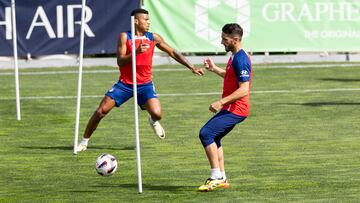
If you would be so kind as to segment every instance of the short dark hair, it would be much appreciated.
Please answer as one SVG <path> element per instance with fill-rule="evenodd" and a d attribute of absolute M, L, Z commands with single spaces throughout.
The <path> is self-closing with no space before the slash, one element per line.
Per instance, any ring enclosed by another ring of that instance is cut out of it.
<path fill-rule="evenodd" d="M 137 14 L 148 14 L 150 13 L 146 10 L 141 8 L 137 8 L 139 9 L 136 9 L 131 12 L 131 16 L 135 16 Z"/>
<path fill-rule="evenodd" d="M 240 37 L 240 41 L 241 41 L 243 34 L 243 30 L 239 24 L 235 23 L 228 23 L 230 24 L 225 24 L 222 29 L 222 32 L 226 34 L 233 35 L 231 36 L 235 35 L 238 35 Z"/>

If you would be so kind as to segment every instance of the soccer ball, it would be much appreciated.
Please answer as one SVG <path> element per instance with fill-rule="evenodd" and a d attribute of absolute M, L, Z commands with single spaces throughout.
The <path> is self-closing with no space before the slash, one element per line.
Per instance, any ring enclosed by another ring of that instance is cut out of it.
<path fill-rule="evenodd" d="M 109 176 L 113 175 L 116 171 L 118 166 L 117 163 L 117 161 L 115 157 L 109 154 L 103 154 L 99 156 L 96 161 L 95 168 L 98 174 L 102 176 Z"/>

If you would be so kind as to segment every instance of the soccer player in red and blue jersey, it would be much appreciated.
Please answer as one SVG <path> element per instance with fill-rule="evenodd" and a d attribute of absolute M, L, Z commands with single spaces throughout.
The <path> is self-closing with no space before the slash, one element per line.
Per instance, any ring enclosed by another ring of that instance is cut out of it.
<path fill-rule="evenodd" d="M 205 184 L 199 187 L 197 191 L 210 191 L 219 188 L 227 188 L 230 186 L 226 177 L 224 165 L 224 157 L 223 148 L 221 144 L 221 139 L 233 129 L 235 125 L 245 120 L 249 113 L 250 105 L 249 100 L 250 92 L 250 88 L 252 80 L 252 68 L 249 56 L 242 47 L 242 42 L 243 30 L 238 24 L 232 23 L 234 24 L 226 24 L 222 29 L 222 39 L 221 43 L 224 45 L 226 52 L 233 52 L 228 62 L 225 70 L 215 65 L 211 58 L 205 59 L 204 64 L 207 70 L 215 73 L 221 77 L 224 78 L 222 98 L 214 102 L 210 105 L 209 110 L 217 114 L 210 119 L 200 130 L 199 137 L 204 148 L 211 167 L 211 175 L 205 182 Z"/>
<path fill-rule="evenodd" d="M 161 139 L 165 139 L 165 132 L 159 122 L 162 117 L 161 105 L 157 97 L 152 79 L 152 62 L 155 46 L 166 53 L 180 63 L 185 66 L 196 75 L 203 75 L 204 71 L 200 68 L 197 68 L 186 59 L 183 55 L 172 48 L 167 44 L 159 34 L 149 32 L 150 24 L 149 14 L 147 10 L 141 9 L 136 9 L 130 14 L 135 17 L 135 37 L 136 57 L 136 72 L 137 84 L 138 104 L 142 109 L 147 110 L 150 115 L 149 120 L 150 125 L 153 129 L 155 134 Z M 125 102 L 133 96 L 132 65 L 131 58 L 132 60 L 131 31 L 121 33 L 118 41 L 117 62 L 120 72 L 119 81 L 106 93 L 99 106 L 90 119 L 85 130 L 82 141 L 80 143 L 77 147 L 78 152 L 83 151 L 87 149 L 88 142 L 91 136 L 96 129 L 99 123 L 115 106 L 119 107 Z"/>

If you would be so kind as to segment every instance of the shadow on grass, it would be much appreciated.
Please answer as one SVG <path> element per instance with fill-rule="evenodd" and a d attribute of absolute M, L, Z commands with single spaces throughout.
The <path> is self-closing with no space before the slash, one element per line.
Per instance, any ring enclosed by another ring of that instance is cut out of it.
<path fill-rule="evenodd" d="M 143 184 L 143 190 L 160 191 L 186 191 L 195 190 L 196 188 L 196 186 L 179 186 L 163 185 L 159 185 Z M 114 187 L 126 188 L 128 189 L 130 188 L 138 190 L 138 184 L 115 184 L 113 185 L 94 185 L 90 187 L 100 188 L 109 187 L 111 188 Z"/>
<path fill-rule="evenodd" d="M 321 79 L 317 79 L 320 80 L 325 81 L 340 82 L 360 82 L 360 78 L 319 78 Z"/>
<path fill-rule="evenodd" d="M 356 105 L 360 105 L 360 102 L 308 102 L 306 103 L 283 103 L 281 104 L 290 105 L 298 105 L 314 107 L 329 106 L 347 106 Z"/>
<path fill-rule="evenodd" d="M 22 146 L 19 148 L 28 149 L 32 149 L 49 150 L 62 150 L 66 151 L 73 150 L 73 146 Z M 135 146 L 116 147 L 102 146 L 96 145 L 92 145 L 87 149 L 98 149 L 115 150 L 135 150 Z"/>

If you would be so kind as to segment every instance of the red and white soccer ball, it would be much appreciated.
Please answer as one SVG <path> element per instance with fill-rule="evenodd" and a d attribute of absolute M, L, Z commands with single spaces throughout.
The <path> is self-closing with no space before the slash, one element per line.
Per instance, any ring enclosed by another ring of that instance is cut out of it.
<path fill-rule="evenodd" d="M 109 176 L 113 175 L 116 171 L 118 166 L 117 161 L 115 157 L 109 154 L 103 154 L 99 156 L 96 161 L 95 168 L 98 174 L 102 176 Z"/>

